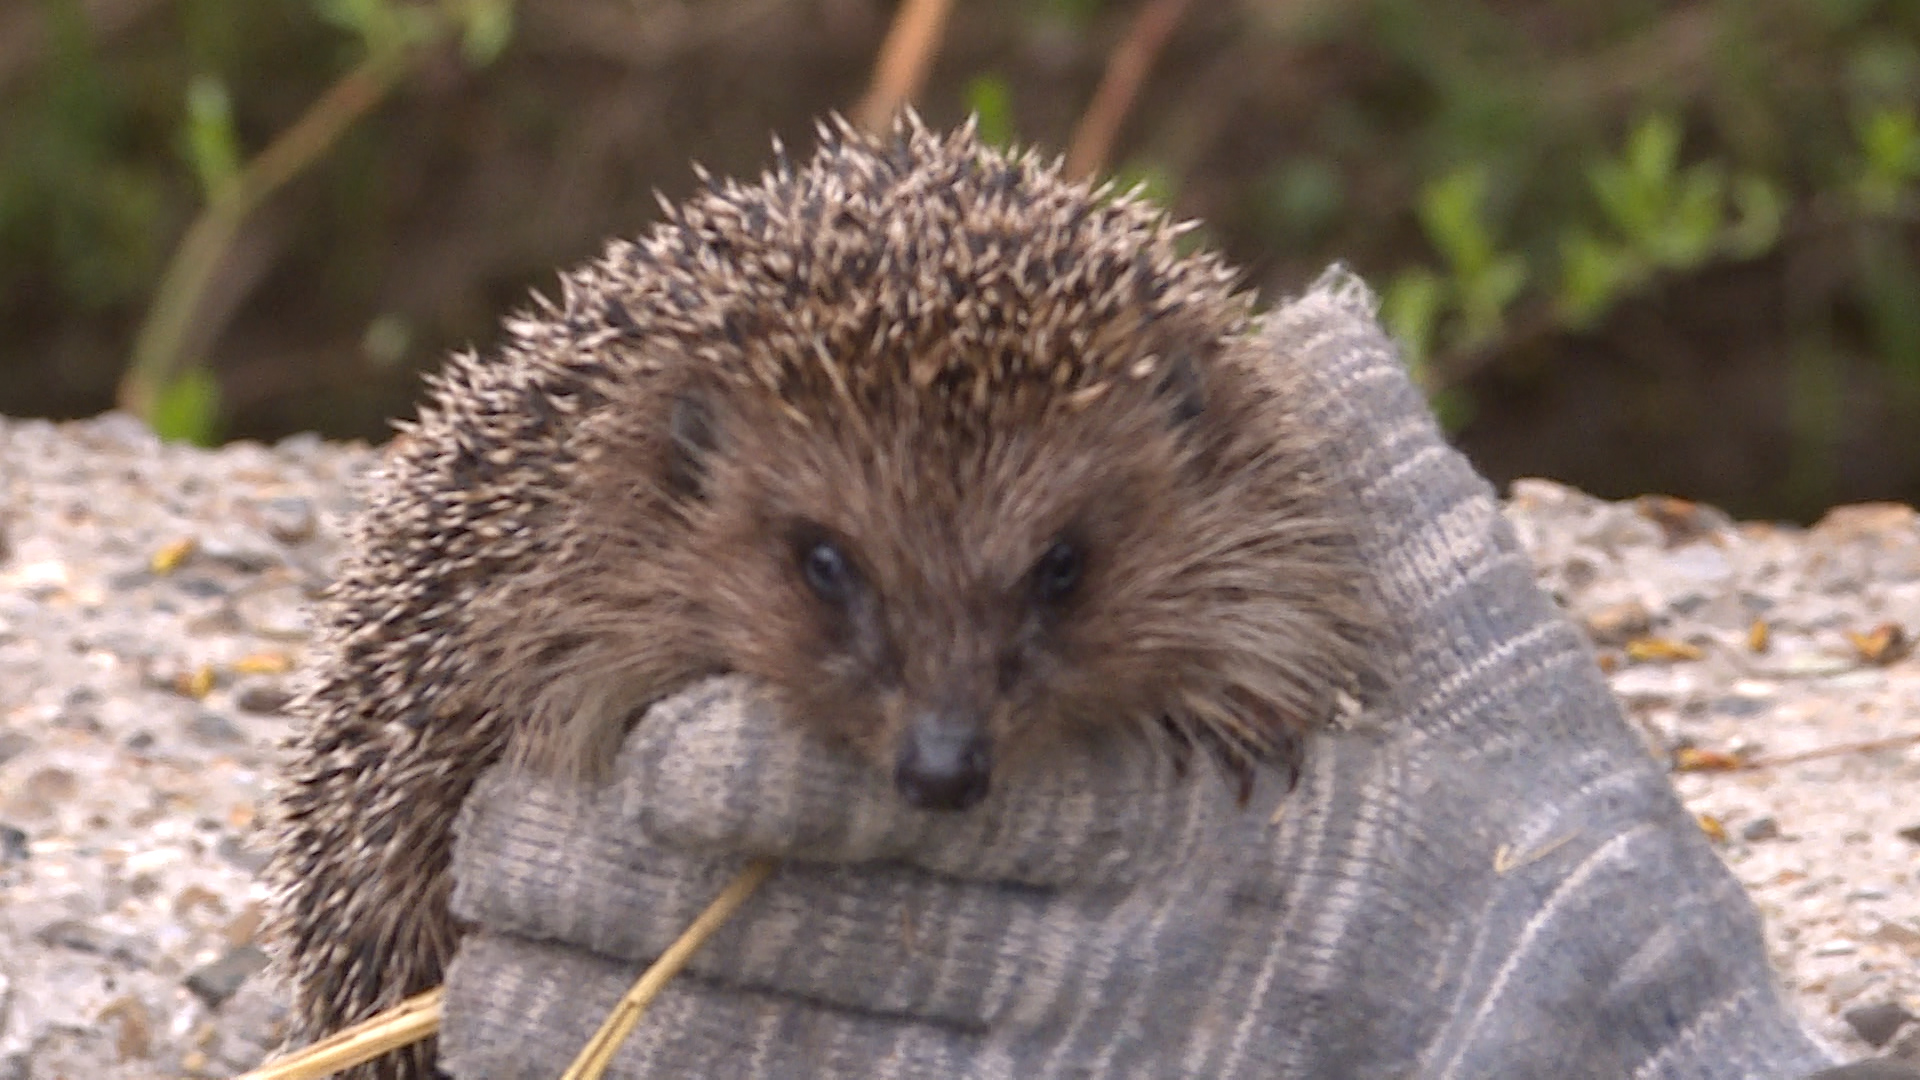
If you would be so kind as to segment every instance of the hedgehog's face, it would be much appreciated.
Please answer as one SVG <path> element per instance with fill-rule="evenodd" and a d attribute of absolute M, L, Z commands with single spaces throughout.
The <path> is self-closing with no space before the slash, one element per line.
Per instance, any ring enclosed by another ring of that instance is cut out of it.
<path fill-rule="evenodd" d="M 1301 594 L 1256 583 L 1286 532 L 1266 519 L 1292 507 L 1261 504 L 1263 478 L 1223 458 L 1243 417 L 1203 405 L 1198 379 L 1187 369 L 1177 378 L 1116 385 L 1085 407 L 1040 407 L 973 426 L 916 403 L 843 414 L 826 405 L 804 418 L 739 403 L 740 394 L 690 393 L 676 401 L 666 474 L 688 499 L 684 586 L 711 636 L 718 666 L 760 677 L 798 718 L 840 738 L 890 774 L 907 801 L 926 808 L 965 809 L 986 795 L 990 777 L 1042 744 L 1145 730 L 1239 753 L 1288 732 L 1271 695 L 1235 694 L 1235 673 L 1275 664 L 1257 652 L 1287 645 L 1258 631 L 1302 623 Z M 1250 539 L 1249 523 L 1269 534 Z"/>
<path fill-rule="evenodd" d="M 1177 410 L 1144 392 L 1138 406 L 1033 416 L 998 424 L 991 439 L 955 429 L 926 414 L 864 417 L 864 431 L 844 416 L 781 417 L 682 413 L 683 446 L 699 448 L 702 547 L 725 562 L 700 590 L 712 612 L 725 666 L 765 678 L 801 719 L 840 737 L 891 774 L 905 800 L 925 808 L 964 809 L 985 796 L 993 772 L 1040 735 L 1061 734 L 1143 695 L 1145 671 L 1128 662 L 1125 637 L 1151 631 L 1136 599 L 1145 560 L 1164 560 L 1167 536 L 1183 529 L 1174 469 L 1183 458 Z"/>

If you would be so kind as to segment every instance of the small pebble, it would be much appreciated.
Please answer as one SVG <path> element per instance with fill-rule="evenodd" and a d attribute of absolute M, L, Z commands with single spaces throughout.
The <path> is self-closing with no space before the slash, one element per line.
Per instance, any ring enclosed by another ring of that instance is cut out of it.
<path fill-rule="evenodd" d="M 232 996 L 248 978 L 268 967 L 270 958 L 260 949 L 250 945 L 231 948 L 218 959 L 190 973 L 185 980 L 185 986 L 211 1008 L 216 1008 Z"/>
<path fill-rule="evenodd" d="M 267 500 L 259 506 L 262 520 L 269 534 L 284 543 L 296 544 L 312 539 L 316 525 L 316 516 L 311 500 L 294 497 L 282 497 Z"/>
<path fill-rule="evenodd" d="M 106 581 L 108 589 L 116 593 L 130 592 L 152 584 L 158 579 L 150 567 L 140 567 L 110 574 Z"/>
<path fill-rule="evenodd" d="M 1761 715 L 1767 710 L 1769 703 L 1763 700 L 1735 694 L 1721 696 L 1712 700 L 1710 704 L 1711 711 L 1735 718 L 1749 718 Z"/>
<path fill-rule="evenodd" d="M 0 866 L 26 861 L 30 857 L 31 851 L 29 838 L 25 830 L 10 824 L 0 823 Z"/>
<path fill-rule="evenodd" d="M 22 733 L 10 731 L 0 731 L 0 764 L 4 764 L 8 761 L 34 746 L 34 741 Z"/>
<path fill-rule="evenodd" d="M 1748 822 L 1740 828 L 1742 838 L 1751 842 L 1759 842 L 1777 838 L 1780 834 L 1780 826 L 1773 816 L 1764 816 Z"/>
<path fill-rule="evenodd" d="M 188 732 L 195 738 L 212 746 L 243 741 L 244 735 L 226 715 L 210 710 L 201 710 L 188 723 Z"/>
<path fill-rule="evenodd" d="M 232 591 L 227 584 L 219 579 L 209 575 L 197 574 L 182 574 L 175 580 L 174 587 L 179 593 L 196 599 L 209 600 L 222 598 Z"/>
<path fill-rule="evenodd" d="M 1908 1023 L 1901 1028 L 1886 1049 L 1886 1055 L 1889 1060 L 1911 1063 L 1916 1070 L 1920 1070 L 1920 1023 Z M 1897 1080 L 1913 1080 L 1909 1077 Z"/>
<path fill-rule="evenodd" d="M 1691 544 L 1732 529 L 1734 524 L 1730 517 L 1717 508 L 1670 495 L 1646 495 L 1633 500 L 1631 504 L 1635 511 L 1660 527 L 1664 542 L 1671 547 Z"/>
<path fill-rule="evenodd" d="M 113 933 L 81 920 L 66 918 L 45 926 L 35 934 L 35 939 L 46 945 L 110 958 L 137 967 L 145 967 L 149 953 L 147 945 L 128 936 Z"/>
<path fill-rule="evenodd" d="M 280 551 L 266 538 L 246 529 L 227 529 L 201 536 L 199 549 L 202 556 L 244 573 L 258 573 L 285 563 Z"/>
<path fill-rule="evenodd" d="M 292 692 L 278 683 L 262 682 L 249 682 L 240 688 L 235 697 L 235 704 L 241 710 L 254 715 L 274 715 L 283 713 L 293 697 Z"/>
<path fill-rule="evenodd" d="M 1903 534 L 1912 535 L 1920 516 L 1913 507 L 1889 502 L 1847 504 L 1830 509 L 1812 528 L 1813 534 L 1831 542 L 1843 543 L 1865 539 L 1875 540 L 1885 537 L 1897 538 Z"/>
<path fill-rule="evenodd" d="M 217 853 L 227 862 L 251 874 L 257 874 L 264 870 L 270 860 L 270 853 L 260 848 L 252 846 L 235 836 L 230 834 L 222 837 L 216 846 Z"/>
<path fill-rule="evenodd" d="M 1898 920 L 1882 919 L 1869 936 L 1874 941 L 1900 946 L 1912 952 L 1920 960 L 1920 922 L 1910 923 Z"/>
<path fill-rule="evenodd" d="M 1588 614 L 1585 618 L 1585 625 L 1592 640 L 1598 645 L 1617 646 L 1650 633 L 1653 618 L 1644 605 L 1635 599 L 1610 605 Z"/>
<path fill-rule="evenodd" d="M 97 1022 L 115 1028 L 115 1048 L 121 1060 L 143 1060 L 150 1056 L 153 1033 L 153 1021 L 147 1005 L 134 995 L 125 995 L 104 1006 L 97 1015 Z"/>
<path fill-rule="evenodd" d="M 1876 1048 L 1884 1047 L 1898 1033 L 1902 1026 L 1916 1017 L 1896 1002 L 1882 1002 L 1846 1009 L 1842 1016 L 1845 1020 L 1864 1041 Z"/>
<path fill-rule="evenodd" d="M 35 771 L 26 777 L 17 790 L 18 805 L 27 812 L 40 815 L 49 814 L 58 806 L 72 799 L 79 792 L 79 781 L 73 772 L 67 769 L 49 766 Z"/>
<path fill-rule="evenodd" d="M 311 631 L 306 597 L 293 587 L 281 587 L 250 591 L 237 601 L 236 607 L 244 627 L 261 636 L 276 641 L 303 641 Z"/>

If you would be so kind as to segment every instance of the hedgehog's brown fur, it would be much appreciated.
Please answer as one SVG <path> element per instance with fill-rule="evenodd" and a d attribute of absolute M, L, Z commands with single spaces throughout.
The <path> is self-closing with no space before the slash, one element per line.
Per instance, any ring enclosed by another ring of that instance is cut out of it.
<path fill-rule="evenodd" d="M 913 720 L 933 710 L 979 721 L 998 761 L 1032 760 L 1061 736 L 1151 730 L 1244 767 L 1259 759 L 1293 765 L 1300 735 L 1327 716 L 1343 677 L 1360 668 L 1368 620 L 1347 515 L 1319 479 L 1312 434 L 1290 412 L 1288 363 L 1253 346 L 1249 303 L 1215 257 L 1180 252 L 1182 229 L 1137 199 L 1068 182 L 1040 161 L 983 147 L 970 130 L 938 136 L 909 118 L 883 139 L 828 128 L 810 164 L 780 164 L 754 186 L 712 183 L 638 243 L 613 242 L 598 261 L 564 276 L 561 301 L 514 319 L 499 357 L 458 356 L 433 383 L 430 403 L 388 455 L 322 619 L 318 671 L 284 798 L 273 880 L 304 1033 L 316 1036 L 436 983 L 459 933 L 446 914 L 449 829 L 476 775 L 517 748 L 535 765 L 592 777 L 642 706 L 708 672 L 757 675 L 794 716 L 891 770 Z M 844 557 L 837 603 L 804 584 L 801 561 L 823 537 Z M 1035 567 L 1065 537 L 1080 569 L 1036 586 Z M 366 1075 L 429 1076 L 427 1050 Z"/>

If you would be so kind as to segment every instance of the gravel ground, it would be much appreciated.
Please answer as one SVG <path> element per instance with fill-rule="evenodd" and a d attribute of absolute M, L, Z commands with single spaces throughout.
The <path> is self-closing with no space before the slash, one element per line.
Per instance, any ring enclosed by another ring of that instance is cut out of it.
<path fill-rule="evenodd" d="M 329 571 L 351 478 L 372 459 L 368 449 L 297 437 L 270 448 L 241 443 L 211 453 L 161 445 L 125 417 L 68 424 L 0 419 L 0 1079 L 226 1076 L 254 1065 L 278 1036 L 285 1009 L 259 947 L 261 839 L 254 828 L 306 629 L 304 602 Z M 1655 752 L 1676 762 L 1675 783 L 1764 911 L 1775 962 L 1815 1030 L 1852 1056 L 1882 1047 L 1920 1058 L 1920 997 L 1920 660 L 1907 653 L 1906 633 L 1920 630 L 1920 515 L 1899 506 L 1842 507 L 1812 530 L 1733 523 L 1712 510 L 1664 498 L 1607 504 L 1555 484 L 1516 484 L 1509 512 L 1550 587 L 1595 637 L 1615 688 Z"/>

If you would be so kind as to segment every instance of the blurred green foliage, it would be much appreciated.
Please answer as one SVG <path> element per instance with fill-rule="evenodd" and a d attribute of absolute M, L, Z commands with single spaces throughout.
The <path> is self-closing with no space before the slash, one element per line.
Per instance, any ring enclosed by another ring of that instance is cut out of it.
<path fill-rule="evenodd" d="M 968 112 L 974 117 L 981 138 L 989 144 L 1004 146 L 1014 143 L 1016 136 L 1014 125 L 1011 88 L 1003 77 L 993 74 L 983 74 L 973 78 L 966 84 L 965 99 Z"/>
<path fill-rule="evenodd" d="M 1394 36 L 1434 74 L 1436 125 L 1427 135 L 1446 148 L 1482 147 L 1464 164 L 1422 182 L 1416 205 L 1421 230 L 1441 265 L 1404 268 L 1388 280 L 1384 309 L 1418 366 L 1438 352 L 1471 352 L 1497 343 L 1515 309 L 1530 300 L 1547 305 L 1552 319 L 1571 331 L 1593 327 L 1620 300 L 1648 287 L 1659 274 L 1684 275 L 1718 260 L 1753 260 L 1775 251 L 1787 229 L 1842 225 L 1885 231 L 1913 221 L 1916 201 L 1916 117 L 1920 104 L 1920 10 L 1864 0 L 1818 0 L 1801 4 L 1728 3 L 1696 5 L 1715 34 L 1720 66 L 1705 73 L 1726 83 L 1704 86 L 1695 100 L 1674 104 L 1675 87 L 1651 80 L 1641 96 L 1659 106 L 1638 116 L 1616 150 L 1598 136 L 1570 146 L 1543 105 L 1555 97 L 1552 77 L 1532 100 L 1520 100 L 1499 76 L 1505 65 L 1464 66 L 1465 41 Z M 1862 296 L 1883 320 L 1912 321 L 1915 299 L 1890 288 L 1882 299 Z M 1919 342 L 1882 334 L 1884 358 L 1903 367 L 1920 361 Z M 1597 131 L 1617 116 L 1601 113 L 1571 118 Z M 1690 115 L 1695 149 L 1687 160 L 1682 104 Z M 1830 68 L 1828 84 L 1804 85 L 1818 65 Z M 1862 248 L 1860 270 L 1870 280 L 1872 251 Z"/>
<path fill-rule="evenodd" d="M 49 271 L 55 276 L 45 283 L 60 301 L 87 313 L 127 299 L 148 286 L 166 247 L 155 227 L 168 203 L 169 178 L 165 164 L 125 153 L 126 144 L 137 125 L 144 102 L 128 75 L 107 70 L 94 48 L 78 3 L 46 4 L 44 52 L 29 102 L 10 109 L 0 186 L 0 287 L 12 296 L 41 283 L 25 280 L 29 272 Z"/>
<path fill-rule="evenodd" d="M 680 162 L 697 157 L 729 171 L 762 160 L 769 127 L 803 143 L 803 119 L 852 102 L 895 5 L 884 0 L 671 3 L 565 0 L 517 8 L 508 0 L 138 0 L 141 18 L 112 29 L 83 0 L 37 0 L 0 27 L 37 33 L 31 52 L 0 53 L 0 365 L 62 401 L 98 403 L 143 337 L 159 378 L 145 408 L 171 434 L 208 441 L 223 429 L 329 425 L 340 401 L 390 411 L 413 394 L 410 374 L 448 344 L 484 337 L 500 302 L 600 235 L 635 230 L 647 187 L 685 188 Z M 1783 485 L 1812 500 L 1831 485 L 1864 377 L 1907 388 L 1872 405 L 1920 427 L 1920 4 L 1902 0 L 1233 0 L 1192 6 L 1130 115 L 1112 171 L 1207 224 L 1207 234 L 1263 283 L 1297 283 L 1326 261 L 1348 260 L 1383 291 L 1383 312 L 1447 423 L 1458 431 L 1499 421 L 1480 378 L 1520 363 L 1534 380 L 1558 378 L 1539 348 L 1607 335 L 1621 311 L 1744 266 L 1778 265 L 1806 295 L 1779 312 L 1792 464 Z M 921 111 L 937 123 L 975 112 L 986 138 L 1063 147 L 1139 0 L 987 0 L 956 8 Z M 253 235 L 237 224 L 212 248 L 265 259 L 279 309 L 249 317 L 247 283 L 223 309 L 213 275 L 170 292 L 162 285 L 198 221 L 225 212 L 244 219 L 261 156 L 354 71 L 385 58 L 396 93 L 300 163 L 299 221 Z M 252 373 L 242 397 L 220 340 L 234 326 L 310 334 L 344 321 L 324 344 L 342 353 L 338 373 Z M 179 320 L 172 333 L 138 334 L 143 316 Z M 473 222 L 463 236 L 435 213 L 452 206 Z"/>
<path fill-rule="evenodd" d="M 190 329 L 218 269 L 249 217 L 274 191 L 322 158 L 425 52 L 456 38 L 467 63 L 484 66 L 498 56 L 511 34 L 512 0 L 441 0 L 437 5 L 400 3 L 393 0 L 314 0 L 323 20 L 358 37 L 364 58 L 252 160 L 242 163 L 228 89 L 219 76 L 194 74 L 187 87 L 184 126 L 185 154 L 200 178 L 206 205 L 175 251 L 152 297 L 118 393 L 121 406 L 143 417 L 161 437 L 211 445 L 219 439 L 221 406 L 219 383 L 200 358 L 188 356 Z"/>

